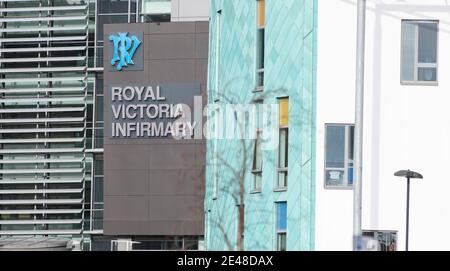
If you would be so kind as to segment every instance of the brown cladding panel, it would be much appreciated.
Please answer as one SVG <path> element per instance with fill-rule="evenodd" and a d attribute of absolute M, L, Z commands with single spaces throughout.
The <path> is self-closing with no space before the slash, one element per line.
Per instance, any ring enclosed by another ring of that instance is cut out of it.
<path fill-rule="evenodd" d="M 104 235 L 126 236 L 133 235 L 147 236 L 182 235 L 204 235 L 203 199 L 204 191 L 205 140 L 178 141 L 163 139 L 110 139 L 105 131 L 104 171 L 105 176 L 104 189 L 105 198 Z M 208 42 L 208 22 L 181 22 L 179 23 L 143 24 L 117 24 L 105 26 L 105 36 L 111 33 L 141 31 L 144 35 L 143 49 L 144 53 L 144 71 L 113 71 L 106 68 L 104 72 L 105 100 L 105 129 L 111 129 L 108 121 L 109 111 L 109 87 L 116 85 L 124 86 L 151 85 L 171 83 L 179 84 L 196 83 L 200 84 L 202 93 L 206 93 Z M 108 63 L 107 52 L 111 43 L 105 41 L 105 67 Z"/>
<path fill-rule="evenodd" d="M 146 39 L 147 43 L 145 59 L 149 60 L 174 59 L 194 59 L 196 50 L 196 40 L 194 34 L 173 34 L 169 35 L 147 35 L 151 38 Z"/>

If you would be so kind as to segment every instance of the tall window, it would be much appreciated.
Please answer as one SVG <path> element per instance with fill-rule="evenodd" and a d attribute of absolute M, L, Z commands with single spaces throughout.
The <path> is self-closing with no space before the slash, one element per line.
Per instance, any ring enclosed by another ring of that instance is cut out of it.
<path fill-rule="evenodd" d="M 262 167 L 263 163 L 262 142 L 262 134 L 263 132 L 262 127 L 263 118 L 262 120 L 263 110 L 262 101 L 258 101 L 255 105 L 255 116 L 254 120 L 256 124 L 256 136 L 254 146 L 252 166 L 253 179 L 252 188 L 252 192 L 261 192 L 262 186 L 262 171 L 263 171 Z"/>
<path fill-rule="evenodd" d="M 402 83 L 429 83 L 433 84 L 437 83 L 437 58 L 438 36 L 438 21 L 422 21 L 402 20 L 402 50 L 401 73 L 401 79 Z"/>
<path fill-rule="evenodd" d="M 252 171 L 253 175 L 253 183 L 252 192 L 260 192 L 262 187 L 262 158 L 261 141 L 261 137 L 262 131 L 258 130 L 256 136 L 254 148 L 253 163 Z"/>
<path fill-rule="evenodd" d="M 217 199 L 219 195 L 219 185 L 218 170 L 217 166 L 218 164 L 217 145 L 217 139 L 213 139 L 211 145 L 212 143 L 212 160 L 213 158 L 211 169 L 212 172 L 211 172 L 213 180 L 213 199 Z"/>
<path fill-rule="evenodd" d="M 265 43 L 264 45 L 265 37 L 265 0 L 257 0 L 257 44 L 256 75 L 256 90 L 263 90 L 264 86 L 264 59 Z"/>
<path fill-rule="evenodd" d="M 277 213 L 277 218 L 276 222 L 277 224 L 276 228 L 277 238 L 277 250 L 280 251 L 286 251 L 287 225 L 287 202 L 278 202 L 280 203 L 276 203 Z"/>
<path fill-rule="evenodd" d="M 279 135 L 278 158 L 278 182 L 277 189 L 283 189 L 287 188 L 288 182 L 288 154 L 289 134 L 289 130 L 288 126 L 289 122 L 289 98 L 280 98 L 279 101 Z"/>
<path fill-rule="evenodd" d="M 103 229 L 104 202 L 104 188 L 103 190 L 104 182 L 104 170 L 103 157 L 95 155 L 94 158 L 94 181 L 92 187 L 93 191 L 92 196 L 93 194 L 93 201 L 92 199 L 93 204 L 92 215 L 92 229 L 96 230 L 97 229 Z"/>
<path fill-rule="evenodd" d="M 221 30 L 221 18 L 222 10 L 218 10 L 220 11 L 217 11 L 216 24 L 216 33 L 215 40 L 216 38 L 215 55 L 215 88 L 214 99 L 217 101 L 220 97 L 219 98 L 220 92 L 219 93 L 220 84 L 220 75 L 219 77 L 220 71 L 219 73 L 220 67 L 220 50 Z"/>
<path fill-rule="evenodd" d="M 353 155 L 354 125 L 334 124 L 327 124 L 326 127 L 325 166 L 325 187 L 330 188 L 351 188 L 353 184 Z"/>

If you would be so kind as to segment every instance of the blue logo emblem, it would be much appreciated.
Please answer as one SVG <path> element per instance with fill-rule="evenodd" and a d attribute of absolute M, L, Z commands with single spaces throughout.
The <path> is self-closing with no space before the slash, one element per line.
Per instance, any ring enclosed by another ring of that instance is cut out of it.
<path fill-rule="evenodd" d="M 127 67 L 129 65 L 134 65 L 133 58 L 137 50 L 142 43 L 135 35 L 128 37 L 128 32 L 122 33 L 119 32 L 118 35 L 110 35 L 109 40 L 113 42 L 114 47 L 113 52 L 113 56 L 111 61 L 111 65 L 114 66 L 118 62 L 116 67 L 118 71 L 121 71 L 123 67 Z"/>

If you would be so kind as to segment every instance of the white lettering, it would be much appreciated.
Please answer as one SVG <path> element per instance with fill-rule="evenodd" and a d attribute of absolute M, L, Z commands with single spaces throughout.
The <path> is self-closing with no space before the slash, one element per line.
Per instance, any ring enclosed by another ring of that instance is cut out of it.
<path fill-rule="evenodd" d="M 128 105 L 126 109 L 126 117 L 129 119 L 135 119 L 137 117 L 137 113 L 136 112 L 137 106 L 135 105 Z M 134 110 L 133 112 L 131 111 Z"/>
<path fill-rule="evenodd" d="M 134 100 L 135 96 L 135 89 L 132 87 L 125 87 L 123 90 L 122 95 L 122 99 L 127 101 L 131 101 Z"/>
<path fill-rule="evenodd" d="M 146 112 L 147 110 L 147 117 L 151 119 L 153 119 L 157 118 L 159 110 L 158 111 L 158 107 L 159 106 L 151 104 L 153 105 L 148 105 Z M 152 111 L 153 108 L 153 113 L 151 113 Z"/>
<path fill-rule="evenodd" d="M 170 106 L 166 104 L 161 104 L 159 107 L 159 118 L 170 118 Z"/>
<path fill-rule="evenodd" d="M 120 136 L 122 137 L 126 136 L 126 130 L 125 123 L 116 123 L 116 136 Z"/>
<path fill-rule="evenodd" d="M 150 100 L 149 99 L 154 101 L 155 100 L 155 96 L 153 90 L 153 89 L 150 85 L 148 88 L 147 86 L 146 93 L 144 99 L 146 101 Z"/>
<path fill-rule="evenodd" d="M 155 100 L 160 101 L 165 101 L 166 99 L 165 97 L 161 96 L 161 90 L 160 86 L 157 86 L 157 99 Z"/>
<path fill-rule="evenodd" d="M 150 123 L 142 123 L 141 128 L 142 132 L 141 136 L 145 136 L 144 135 L 145 132 L 148 138 L 149 137 L 151 136 L 151 127 Z"/>
<path fill-rule="evenodd" d="M 118 119 L 121 111 L 121 109 L 123 106 L 124 105 L 120 105 L 117 107 L 113 105 L 110 107 L 112 107 L 113 117 L 116 119 Z"/>
<path fill-rule="evenodd" d="M 153 136 L 158 137 L 162 136 L 163 134 L 164 128 L 164 124 L 162 123 L 152 123 Z"/>
<path fill-rule="evenodd" d="M 164 135 L 165 137 L 169 135 L 170 133 L 170 135 L 174 134 L 174 128 L 172 123 L 168 123 L 166 127 Z"/>
<path fill-rule="evenodd" d="M 122 88 L 118 87 L 113 87 L 112 90 L 112 100 L 115 101 L 122 101 Z"/>

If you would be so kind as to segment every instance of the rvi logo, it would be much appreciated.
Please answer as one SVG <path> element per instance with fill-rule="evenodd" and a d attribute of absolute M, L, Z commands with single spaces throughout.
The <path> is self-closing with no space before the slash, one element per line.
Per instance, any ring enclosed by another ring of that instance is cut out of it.
<path fill-rule="evenodd" d="M 118 32 L 117 35 L 112 35 L 114 34 L 109 35 L 109 39 L 113 44 L 113 50 L 111 60 L 111 65 L 114 66 L 116 65 L 116 70 L 120 71 L 125 67 L 133 67 L 131 65 L 135 65 L 133 59 L 138 49 L 142 42 L 136 35 L 128 36 L 128 32 Z M 137 66 L 134 70 L 140 69 Z"/>

